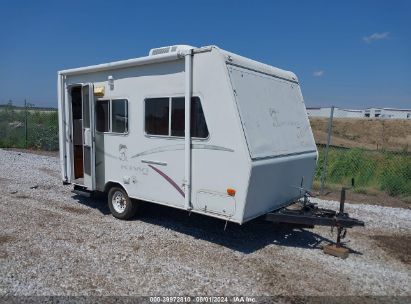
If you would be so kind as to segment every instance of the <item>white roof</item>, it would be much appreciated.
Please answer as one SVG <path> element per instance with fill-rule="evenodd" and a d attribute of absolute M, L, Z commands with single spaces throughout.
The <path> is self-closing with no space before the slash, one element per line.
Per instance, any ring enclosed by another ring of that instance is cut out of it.
<path fill-rule="evenodd" d="M 297 83 L 298 79 L 294 73 L 271 66 L 233 53 L 221 49 L 216 46 L 207 46 L 199 48 L 187 45 L 175 45 L 173 46 L 169 46 L 151 49 L 148 56 L 141 57 L 107 63 L 59 71 L 59 75 L 68 75 L 88 73 L 118 68 L 122 68 L 158 62 L 173 60 L 184 57 L 185 52 L 191 49 L 194 53 L 199 53 L 209 51 L 213 49 L 218 50 L 222 55 L 226 57 L 225 59 L 228 64 L 237 65 L 253 70 L 271 75 Z"/>
<path fill-rule="evenodd" d="M 298 82 L 298 78 L 293 72 L 274 67 L 239 55 L 220 49 L 219 49 L 221 53 L 227 55 L 229 63 L 234 65 L 238 64 L 238 65 L 252 69 L 261 72 L 271 75 L 274 75 L 281 78 L 294 82 Z"/>

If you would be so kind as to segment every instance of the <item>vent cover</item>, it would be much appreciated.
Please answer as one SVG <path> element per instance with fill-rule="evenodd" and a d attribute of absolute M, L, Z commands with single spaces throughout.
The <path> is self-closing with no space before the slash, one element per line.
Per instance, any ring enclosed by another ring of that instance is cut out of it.
<path fill-rule="evenodd" d="M 189 49 L 193 49 L 194 47 L 187 45 L 175 45 L 173 46 L 169 46 L 151 49 L 149 53 L 149 56 L 161 55 L 162 54 L 172 53 L 180 51 Z"/>
<path fill-rule="evenodd" d="M 164 47 L 160 48 L 152 49 L 150 53 L 152 53 L 149 55 L 156 55 L 168 53 L 170 52 L 170 47 Z"/>

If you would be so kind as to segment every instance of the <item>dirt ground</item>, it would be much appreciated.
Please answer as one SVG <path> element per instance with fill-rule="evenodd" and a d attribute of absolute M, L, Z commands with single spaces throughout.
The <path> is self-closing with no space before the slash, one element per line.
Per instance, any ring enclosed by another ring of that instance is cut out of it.
<path fill-rule="evenodd" d="M 353 204 L 364 204 L 375 205 L 398 208 L 411 209 L 411 203 L 404 201 L 399 198 L 393 197 L 383 192 L 379 192 L 375 195 L 358 193 L 348 190 L 346 193 L 346 202 Z M 340 201 L 341 191 L 339 190 L 325 189 L 323 196 L 319 194 L 319 189 L 317 189 L 312 192 L 317 197 L 326 200 Z"/>
<path fill-rule="evenodd" d="M 411 210 L 363 204 L 347 204 L 346 209 L 351 215 L 364 221 L 367 227 L 355 228 L 348 232 L 346 245 L 351 249 L 350 256 L 344 260 L 323 254 L 321 246 L 329 243 L 336 237 L 329 228 L 301 229 L 272 224 L 259 219 L 241 226 L 230 223 L 225 231 L 223 221 L 153 204 L 143 204 L 138 216 L 130 221 L 121 221 L 112 217 L 103 198 L 91 199 L 73 195 L 71 186 L 63 186 L 60 180 L 58 158 L 0 149 L 0 188 L 3 196 L 0 204 L 0 296 L 15 295 L 168 295 L 329 296 L 333 297 L 344 296 L 397 296 L 411 297 L 411 266 L 410 262 Z M 312 199 L 321 206 L 336 209 L 339 205 L 331 200 Z"/>

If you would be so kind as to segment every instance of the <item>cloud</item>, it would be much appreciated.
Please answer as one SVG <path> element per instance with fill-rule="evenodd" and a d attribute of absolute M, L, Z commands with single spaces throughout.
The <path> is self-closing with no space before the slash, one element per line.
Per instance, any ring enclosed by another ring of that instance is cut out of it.
<path fill-rule="evenodd" d="M 323 70 L 318 70 L 313 72 L 313 76 L 318 77 L 320 77 L 324 75 L 325 71 Z"/>
<path fill-rule="evenodd" d="M 390 34 L 389 32 L 383 32 L 381 33 L 374 33 L 368 36 L 364 37 L 363 36 L 363 41 L 367 43 L 372 43 L 370 42 L 386 39 L 388 39 Z"/>

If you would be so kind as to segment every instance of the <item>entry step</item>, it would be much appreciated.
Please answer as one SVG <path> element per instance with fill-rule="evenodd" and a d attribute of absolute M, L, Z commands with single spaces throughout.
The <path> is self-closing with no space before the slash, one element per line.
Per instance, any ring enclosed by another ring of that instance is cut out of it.
<path fill-rule="evenodd" d="M 91 197 L 92 196 L 92 192 L 88 190 L 84 187 L 83 187 L 76 185 L 75 185 L 73 190 L 72 192 L 79 195 L 87 197 Z"/>

